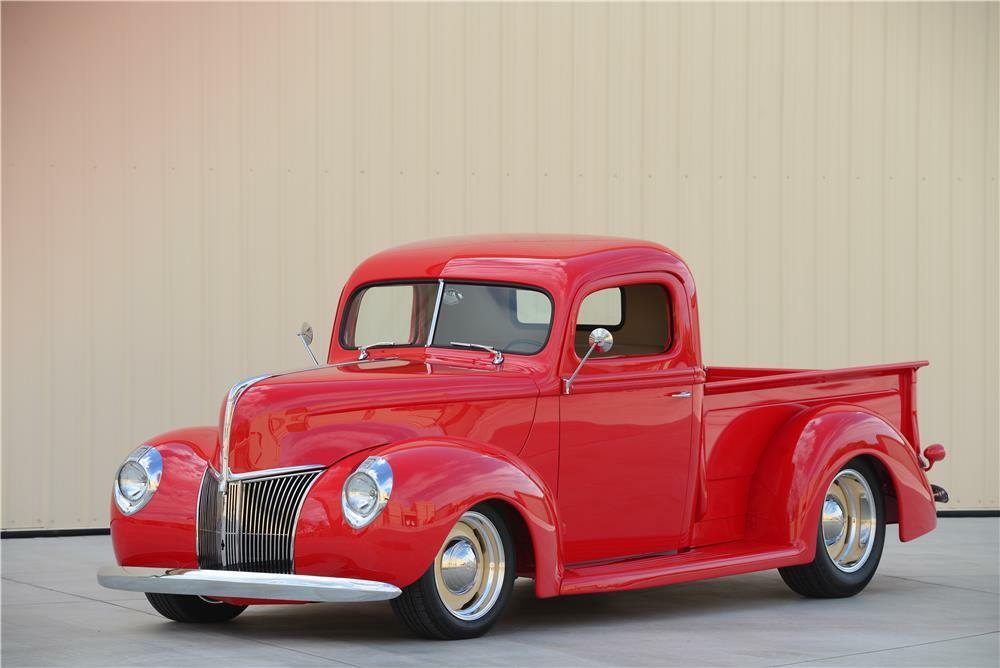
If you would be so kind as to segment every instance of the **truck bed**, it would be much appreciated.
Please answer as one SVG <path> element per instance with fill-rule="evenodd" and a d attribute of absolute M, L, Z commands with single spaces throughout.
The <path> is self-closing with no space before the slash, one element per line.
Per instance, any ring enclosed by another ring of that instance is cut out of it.
<path fill-rule="evenodd" d="M 702 489 L 697 507 L 693 535 L 693 547 L 744 539 L 750 484 L 762 452 L 779 428 L 794 415 L 807 408 L 834 403 L 860 406 L 883 416 L 918 450 L 919 440 L 915 410 L 916 371 L 928 362 L 912 362 L 826 370 L 720 367 L 707 367 L 703 404 L 703 452 L 699 477 Z"/>

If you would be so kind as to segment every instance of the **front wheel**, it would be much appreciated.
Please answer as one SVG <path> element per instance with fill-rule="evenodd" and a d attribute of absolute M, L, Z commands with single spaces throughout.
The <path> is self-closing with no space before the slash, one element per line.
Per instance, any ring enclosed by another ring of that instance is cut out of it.
<path fill-rule="evenodd" d="M 515 547 L 501 515 L 488 505 L 479 505 L 461 516 L 449 533 L 430 567 L 416 582 L 404 588 L 401 595 L 391 601 L 393 610 L 409 628 L 422 637 L 447 640 L 470 638 L 482 635 L 496 622 L 510 598 L 516 573 Z"/>
<path fill-rule="evenodd" d="M 812 563 L 778 569 L 781 577 L 792 590 L 804 596 L 816 598 L 839 598 L 852 596 L 863 590 L 874 575 L 880 560 L 885 534 L 884 506 L 880 482 L 871 465 L 866 460 L 858 458 L 847 463 L 837 474 L 826 492 L 817 534 L 816 554 Z"/>
<path fill-rule="evenodd" d="M 147 593 L 146 597 L 154 609 L 166 618 L 183 623 L 216 623 L 228 621 L 236 617 L 245 610 L 247 606 L 238 606 L 197 596 L 154 593 Z"/>

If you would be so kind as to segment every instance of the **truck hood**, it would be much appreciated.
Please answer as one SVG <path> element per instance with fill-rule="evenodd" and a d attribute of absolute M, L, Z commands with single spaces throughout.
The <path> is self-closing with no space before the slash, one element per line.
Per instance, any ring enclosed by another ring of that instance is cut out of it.
<path fill-rule="evenodd" d="M 464 366 L 400 359 L 390 359 L 361 364 L 331 366 L 272 376 L 253 385 L 240 397 L 233 415 L 230 443 L 230 469 L 237 473 L 292 466 L 329 465 L 351 454 L 380 445 L 426 436 L 446 436 L 488 442 L 516 453 L 521 449 L 529 433 L 539 389 L 526 371 Z M 213 462 L 218 468 L 220 455 L 217 451 Z"/>

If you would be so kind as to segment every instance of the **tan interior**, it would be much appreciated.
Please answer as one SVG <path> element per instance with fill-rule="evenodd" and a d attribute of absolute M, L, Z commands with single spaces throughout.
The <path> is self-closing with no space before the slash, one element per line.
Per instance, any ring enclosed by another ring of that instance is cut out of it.
<path fill-rule="evenodd" d="M 657 284 L 635 284 L 622 287 L 622 323 L 617 327 L 593 323 L 578 325 L 575 335 L 575 349 L 578 356 L 585 355 L 589 347 L 589 334 L 593 327 L 603 326 L 611 331 L 614 337 L 613 349 L 607 353 L 594 352 L 591 357 L 609 357 L 627 355 L 643 355 L 654 354 L 665 351 L 670 346 L 671 324 L 668 295 L 664 286 Z"/>

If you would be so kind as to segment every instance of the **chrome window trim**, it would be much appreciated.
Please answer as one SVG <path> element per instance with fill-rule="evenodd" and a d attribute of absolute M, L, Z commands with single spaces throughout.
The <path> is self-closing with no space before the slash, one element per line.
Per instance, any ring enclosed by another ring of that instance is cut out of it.
<path fill-rule="evenodd" d="M 438 278 L 438 288 L 435 301 L 435 305 L 429 329 L 428 338 L 425 347 L 431 347 L 436 331 L 443 295 L 443 290 L 445 282 L 444 278 Z"/>

